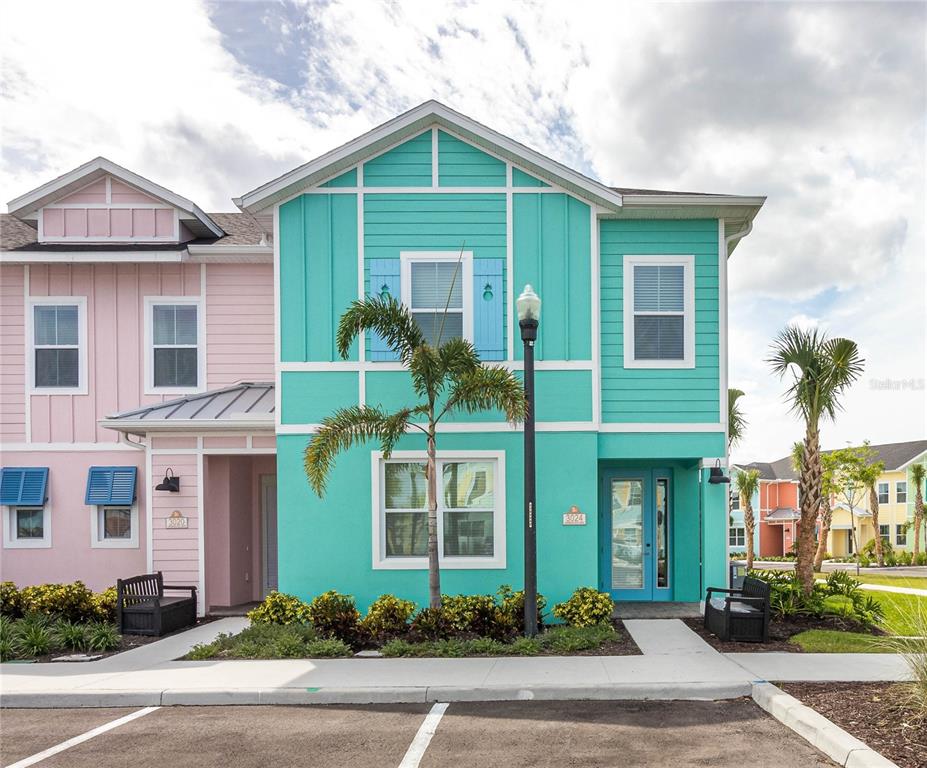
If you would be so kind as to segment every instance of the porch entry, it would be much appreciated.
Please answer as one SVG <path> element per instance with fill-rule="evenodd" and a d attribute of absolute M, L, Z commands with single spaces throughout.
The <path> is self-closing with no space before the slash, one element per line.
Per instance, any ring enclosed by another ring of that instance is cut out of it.
<path fill-rule="evenodd" d="M 655 468 L 632 470 L 606 470 L 602 475 L 600 534 L 600 559 L 601 589 L 610 592 L 615 601 L 672 601 L 672 472 L 668 469 Z"/>

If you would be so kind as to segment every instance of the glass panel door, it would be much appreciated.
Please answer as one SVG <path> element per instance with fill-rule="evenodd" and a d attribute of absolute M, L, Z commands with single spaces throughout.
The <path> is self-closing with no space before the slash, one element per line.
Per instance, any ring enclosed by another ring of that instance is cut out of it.
<path fill-rule="evenodd" d="M 645 586 L 644 545 L 644 481 L 638 477 L 633 479 L 612 479 L 611 485 L 610 517 L 611 521 L 611 590 L 642 590 Z"/>

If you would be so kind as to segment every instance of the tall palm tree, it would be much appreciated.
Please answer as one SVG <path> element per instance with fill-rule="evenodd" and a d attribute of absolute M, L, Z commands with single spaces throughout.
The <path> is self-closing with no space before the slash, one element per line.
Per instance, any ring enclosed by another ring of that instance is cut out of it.
<path fill-rule="evenodd" d="M 743 438 L 747 424 L 746 418 L 740 408 L 738 400 L 746 394 L 743 391 L 735 388 L 728 389 L 728 451 Z"/>
<path fill-rule="evenodd" d="M 753 539 L 755 527 L 755 522 L 752 504 L 752 498 L 757 489 L 759 481 L 759 471 L 755 469 L 737 472 L 734 479 L 735 488 L 739 496 L 742 510 L 745 532 L 746 556 L 746 567 L 749 571 L 753 567 L 754 553 Z"/>
<path fill-rule="evenodd" d="M 911 478 L 915 493 L 914 500 L 914 518 L 913 522 L 914 534 L 913 557 L 917 558 L 920 552 L 920 533 L 921 527 L 924 517 L 924 502 L 923 489 L 925 474 L 927 474 L 927 469 L 924 464 L 918 463 L 911 466 Z"/>
<path fill-rule="evenodd" d="M 832 506 L 832 500 L 840 490 L 835 481 L 835 463 L 833 451 L 822 454 L 822 485 L 819 538 L 813 566 L 815 572 L 820 572 L 825 554 L 827 550 L 827 542 L 832 522 L 833 511 Z"/>
<path fill-rule="evenodd" d="M 338 453 L 369 440 L 379 440 L 384 458 L 389 458 L 399 438 L 410 430 L 420 432 L 426 441 L 427 519 L 427 545 L 430 607 L 441 607 L 441 597 L 438 549 L 436 453 L 437 425 L 445 415 L 455 412 L 471 413 L 499 408 L 512 423 L 523 420 L 526 412 L 526 403 L 521 383 L 512 372 L 500 366 L 483 366 L 473 345 L 468 340 L 453 338 L 442 343 L 440 329 L 435 344 L 429 343 L 409 310 L 394 298 L 387 295 L 355 300 L 341 317 L 336 335 L 337 350 L 343 359 L 347 358 L 351 345 L 362 331 L 375 331 L 383 338 L 409 372 L 418 402 L 389 414 L 381 406 L 363 405 L 341 408 L 325 419 L 307 446 L 304 455 L 304 466 L 310 485 L 319 496 L 323 496 L 327 479 Z"/>
<path fill-rule="evenodd" d="M 813 589 L 814 527 L 821 501 L 822 473 L 820 447 L 820 423 L 822 418 L 834 418 L 841 405 L 842 395 L 863 372 L 864 364 L 854 341 L 842 338 L 829 338 L 817 329 L 803 329 L 788 325 L 775 339 L 767 362 L 780 377 L 792 377 L 786 396 L 793 410 L 803 418 L 805 429 L 799 486 L 801 507 L 796 566 L 796 572 L 806 594 Z"/>

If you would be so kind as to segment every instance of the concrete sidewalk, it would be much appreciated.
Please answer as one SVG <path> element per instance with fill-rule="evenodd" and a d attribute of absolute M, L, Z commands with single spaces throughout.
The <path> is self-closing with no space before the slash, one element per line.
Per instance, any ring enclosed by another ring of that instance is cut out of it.
<path fill-rule="evenodd" d="M 224 619 L 144 647 L 96 663 L 0 664 L 0 689 L 3 707 L 125 706 L 200 704 L 282 704 L 516 700 L 611 699 L 723 699 L 750 695 L 754 680 L 813 680 L 906 679 L 907 667 L 899 656 L 870 654 L 787 654 L 765 653 L 719 654 L 679 620 L 628 620 L 626 627 L 644 654 L 639 656 L 512 657 L 444 659 L 395 659 L 371 658 L 299 660 L 174 662 L 197 642 L 207 642 L 221 632 L 239 631 L 243 619 Z M 869 670 L 870 677 L 860 677 L 860 669 Z"/>

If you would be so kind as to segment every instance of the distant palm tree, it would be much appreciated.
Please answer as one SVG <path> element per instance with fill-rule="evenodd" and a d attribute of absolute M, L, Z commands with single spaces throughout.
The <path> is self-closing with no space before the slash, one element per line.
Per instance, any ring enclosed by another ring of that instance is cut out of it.
<path fill-rule="evenodd" d="M 914 517 L 913 521 L 914 535 L 913 555 L 916 559 L 920 552 L 920 532 L 922 523 L 924 519 L 924 502 L 923 489 L 925 474 L 927 474 L 927 469 L 924 464 L 918 463 L 911 466 L 911 477 L 915 492 L 914 501 Z"/>
<path fill-rule="evenodd" d="M 734 485 L 740 499 L 745 531 L 746 557 L 746 567 L 749 571 L 753 567 L 754 553 L 753 539 L 755 527 L 755 521 L 752 504 L 752 498 L 757 489 L 759 481 L 759 472 L 756 468 L 743 471 L 738 471 L 734 478 Z"/>
<path fill-rule="evenodd" d="M 728 450 L 742 439 L 744 435 L 747 424 L 746 418 L 740 408 L 738 400 L 746 394 L 743 391 L 735 388 L 728 389 Z"/>
<path fill-rule="evenodd" d="M 429 343 L 410 311 L 391 295 L 356 299 L 341 317 L 336 336 L 338 352 L 345 360 L 358 333 L 375 330 L 395 353 L 409 374 L 419 402 L 389 414 L 380 406 L 365 405 L 342 408 L 323 420 L 321 426 L 307 445 L 304 456 L 305 471 L 311 486 L 320 497 L 324 494 L 327 477 L 339 452 L 372 439 L 379 440 L 384 458 L 389 458 L 399 438 L 408 431 L 417 430 L 426 440 L 427 520 L 427 545 L 430 607 L 441 607 L 441 597 L 437 531 L 436 431 L 441 418 L 453 412 L 474 412 L 499 408 L 512 423 L 525 419 L 526 407 L 522 384 L 511 371 L 500 366 L 483 366 L 473 345 L 465 339 L 453 338 L 442 343 L 443 321 L 434 344 Z"/>
<path fill-rule="evenodd" d="M 822 470 L 820 446 L 820 423 L 822 418 L 834 418 L 841 405 L 840 400 L 850 386 L 863 373 L 864 364 L 854 341 L 842 338 L 829 338 L 817 329 L 803 329 L 789 325 L 777 336 L 767 361 L 780 377 L 792 376 L 787 395 L 792 410 L 801 416 L 805 425 L 799 486 L 801 506 L 796 565 L 796 573 L 806 593 L 810 593 L 814 583 L 813 561 L 815 552 L 814 539 L 815 523 L 821 503 L 822 485 Z"/>

